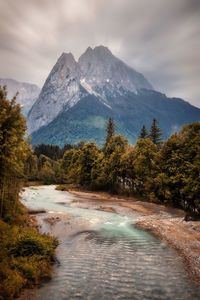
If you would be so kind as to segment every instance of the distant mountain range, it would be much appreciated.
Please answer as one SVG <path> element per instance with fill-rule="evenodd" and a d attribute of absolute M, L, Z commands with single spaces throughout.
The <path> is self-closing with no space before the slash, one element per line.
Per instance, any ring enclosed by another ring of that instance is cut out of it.
<path fill-rule="evenodd" d="M 33 84 L 26 83 L 17 81 L 12 79 L 6 79 L 0 78 L 0 86 L 2 86 L 6 85 L 7 87 L 8 95 L 8 99 L 10 99 L 17 94 L 15 93 L 19 91 L 19 95 L 17 97 L 16 102 L 22 105 L 22 111 L 24 115 L 27 115 L 32 106 L 37 99 L 39 95 L 40 91 L 40 89 L 37 85 Z"/>
<path fill-rule="evenodd" d="M 98 46 L 93 49 L 89 47 L 81 56 L 77 63 L 71 53 L 63 53 L 58 60 L 47 78 L 37 100 L 33 105 L 28 115 L 27 123 L 29 132 L 32 136 L 32 143 L 36 144 L 41 143 L 47 143 L 63 145 L 66 143 L 76 143 L 80 140 L 93 141 L 100 145 L 104 144 L 106 122 L 110 116 L 114 119 L 116 126 L 116 131 L 124 135 L 131 143 L 135 143 L 142 125 L 144 124 L 149 127 L 154 117 L 158 120 L 163 133 L 163 137 L 167 138 L 176 130 L 180 129 L 183 124 L 200 121 L 200 110 L 181 99 L 175 98 L 169 98 L 159 92 L 154 90 L 152 86 L 144 76 L 130 67 L 113 55 L 109 49 L 103 46 Z"/>

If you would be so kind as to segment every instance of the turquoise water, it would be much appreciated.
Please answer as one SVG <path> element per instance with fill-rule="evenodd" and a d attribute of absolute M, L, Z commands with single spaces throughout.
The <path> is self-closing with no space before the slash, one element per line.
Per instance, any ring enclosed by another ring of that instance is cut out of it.
<path fill-rule="evenodd" d="M 22 195 L 22 201 L 28 207 L 34 209 L 45 209 L 48 213 L 39 217 L 43 225 L 44 225 L 43 218 L 54 215 L 68 216 L 65 222 L 60 221 L 56 226 L 57 230 L 61 230 L 57 234 L 61 241 L 57 251 L 57 256 L 58 262 L 55 266 L 56 272 L 50 281 L 43 284 L 32 293 L 28 293 L 24 299 L 47 299 L 51 300 L 62 299 L 137 299 L 200 299 L 198 287 L 189 277 L 186 267 L 177 253 L 163 242 L 147 232 L 140 229 L 133 225 L 138 216 L 127 216 L 90 209 L 86 209 L 77 207 L 74 201 L 78 198 L 66 192 L 56 191 L 55 186 L 27 187 Z M 48 231 L 47 226 L 42 226 L 41 231 Z"/>

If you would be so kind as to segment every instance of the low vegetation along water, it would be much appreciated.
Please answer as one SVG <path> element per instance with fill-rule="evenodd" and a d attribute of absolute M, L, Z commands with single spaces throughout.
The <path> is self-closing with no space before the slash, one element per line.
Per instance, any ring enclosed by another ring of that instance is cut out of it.
<path fill-rule="evenodd" d="M 34 209 L 45 209 L 48 213 L 39 215 L 41 226 L 41 231 L 52 232 L 57 235 L 61 242 L 57 250 L 57 257 L 58 261 L 55 266 L 56 271 L 53 275 L 51 280 L 43 284 L 32 292 L 25 294 L 24 299 L 129 299 L 199 299 L 199 291 L 197 286 L 190 278 L 186 268 L 178 254 L 159 239 L 149 233 L 140 229 L 133 225 L 138 216 L 128 216 L 89 209 L 80 208 L 76 207 L 76 197 L 66 192 L 56 191 L 54 186 L 27 187 L 22 195 L 23 203 L 28 207 Z M 57 222 L 53 226 L 43 220 L 52 216 L 57 217 Z"/>

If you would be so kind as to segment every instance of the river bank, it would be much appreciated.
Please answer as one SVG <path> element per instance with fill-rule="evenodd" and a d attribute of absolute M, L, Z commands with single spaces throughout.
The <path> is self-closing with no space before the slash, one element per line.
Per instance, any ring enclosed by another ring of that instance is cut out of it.
<path fill-rule="evenodd" d="M 141 227 L 152 232 L 159 237 L 168 243 L 171 247 L 175 248 L 184 259 L 188 267 L 189 272 L 191 273 L 194 279 L 200 282 L 200 221 L 190 221 L 188 222 L 184 221 L 185 212 L 184 211 L 160 205 L 154 203 L 144 202 L 132 197 L 115 196 L 105 192 L 87 192 L 70 189 L 68 191 L 74 195 L 85 199 L 85 204 L 94 204 L 98 205 L 99 200 L 102 204 L 97 209 L 107 211 L 113 211 L 113 203 L 130 209 L 140 215 L 139 220 L 136 224 Z M 77 206 L 79 201 L 76 200 Z"/>
<path fill-rule="evenodd" d="M 163 240 L 150 233 L 147 229 L 141 231 L 141 226 L 138 222 L 154 221 L 159 220 L 183 219 L 185 212 L 129 198 L 110 195 L 106 193 L 95 193 L 73 190 L 64 191 L 56 190 L 56 185 L 30 187 L 25 189 L 22 196 L 22 202 L 31 212 L 41 212 L 35 215 L 39 223 L 39 231 L 55 236 L 60 242 L 56 250 L 56 263 L 54 267 L 55 271 L 52 275 L 52 279 L 30 291 L 25 291 L 20 299 L 26 300 L 55 299 L 77 299 L 77 297 L 84 299 L 132 299 L 134 294 L 134 299 L 158 299 L 162 300 L 171 299 L 199 299 L 199 283 L 195 282 L 181 256 Z"/>

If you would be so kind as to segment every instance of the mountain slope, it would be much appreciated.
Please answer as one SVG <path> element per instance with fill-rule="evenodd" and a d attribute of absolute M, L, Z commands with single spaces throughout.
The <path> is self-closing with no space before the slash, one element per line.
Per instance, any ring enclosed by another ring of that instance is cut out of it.
<path fill-rule="evenodd" d="M 6 85 L 7 86 L 8 94 L 8 98 L 10 99 L 14 96 L 15 96 L 18 91 L 19 93 L 19 95 L 17 97 L 16 102 L 22 105 L 22 113 L 26 115 L 27 115 L 32 106 L 35 102 L 38 97 L 40 92 L 40 88 L 36 85 L 17 81 L 12 79 L 0 79 L 0 85 L 2 86 Z"/>
<path fill-rule="evenodd" d="M 169 137 L 175 130 L 179 130 L 183 124 L 200 121 L 200 109 L 199 109 L 180 99 L 172 98 L 168 98 L 163 94 L 153 91 L 141 90 L 139 94 L 135 94 L 130 92 L 123 96 L 119 95 L 113 99 L 109 99 L 113 108 L 111 109 L 106 106 L 94 95 L 90 95 L 82 99 L 73 107 L 66 112 L 60 114 L 50 123 L 32 134 L 32 144 L 46 143 L 55 144 L 62 146 L 66 143 L 70 143 L 74 144 L 81 140 L 90 141 L 95 141 L 98 145 L 102 146 L 105 140 L 105 134 L 106 123 L 109 117 L 114 118 L 116 126 L 116 132 L 124 135 L 133 145 L 136 141 L 143 123 L 148 127 L 151 125 L 153 117 L 158 120 L 165 139 Z"/>
<path fill-rule="evenodd" d="M 46 126 L 41 127 L 38 131 L 32 133 L 32 144 L 38 144 L 43 142 L 52 144 L 63 145 L 66 143 L 71 143 L 75 144 L 82 140 L 89 141 L 87 140 L 94 141 L 99 145 L 103 145 L 105 138 L 105 129 L 107 120 L 111 116 L 115 118 L 117 131 L 126 134 L 126 132 L 115 114 L 113 114 L 112 110 L 103 104 L 98 98 L 93 95 L 89 95 L 84 98 L 80 100 L 77 104 L 67 111 L 62 113 L 58 116 L 50 123 Z"/>

